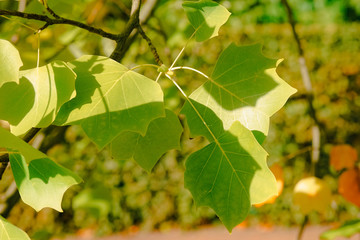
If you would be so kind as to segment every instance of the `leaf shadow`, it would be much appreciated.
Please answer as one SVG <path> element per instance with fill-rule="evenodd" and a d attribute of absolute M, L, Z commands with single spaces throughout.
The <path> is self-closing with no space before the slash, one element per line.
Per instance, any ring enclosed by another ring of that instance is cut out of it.
<path fill-rule="evenodd" d="M 12 82 L 8 82 L 2 85 L 0 89 L 0 95 L 1 99 L 0 104 L 0 119 L 6 120 L 12 125 L 18 125 L 21 121 L 32 108 L 35 100 L 35 91 L 33 86 L 29 80 L 23 77 L 19 79 L 19 84 Z"/>

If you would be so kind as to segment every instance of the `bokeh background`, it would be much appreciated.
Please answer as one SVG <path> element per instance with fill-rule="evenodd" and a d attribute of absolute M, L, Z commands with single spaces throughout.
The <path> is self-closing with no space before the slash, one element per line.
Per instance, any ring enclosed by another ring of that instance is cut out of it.
<path fill-rule="evenodd" d="M 164 155 L 149 175 L 133 161 L 117 161 L 112 159 L 107 149 L 99 151 L 76 125 L 71 127 L 52 127 L 41 133 L 35 140 L 35 144 L 58 162 L 81 176 L 85 182 L 68 190 L 63 201 L 63 214 L 46 208 L 38 213 L 20 201 L 14 189 L 14 181 L 9 168 L 0 183 L 0 213 L 6 215 L 11 222 L 28 232 L 36 240 L 72 233 L 79 233 L 80 229 L 90 229 L 98 235 L 105 235 L 121 231 L 136 231 L 165 230 L 175 228 L 192 229 L 205 225 L 221 224 L 213 211 L 207 208 L 196 208 L 189 191 L 183 188 L 184 164 L 187 156 L 205 144 L 203 138 L 189 139 L 188 131 L 184 131 L 181 151 L 171 151 Z M 281 0 L 243 0 L 239 1 L 218 1 L 232 12 L 230 19 L 221 29 L 220 36 L 202 43 L 191 42 L 178 64 L 194 67 L 210 75 L 220 53 L 232 42 L 242 45 L 262 42 L 264 55 L 271 58 L 285 58 L 278 68 L 278 74 L 298 91 L 272 119 L 269 135 L 263 144 L 269 155 L 268 162 L 269 166 L 277 165 L 282 171 L 284 188 L 281 195 L 271 204 L 252 208 L 243 226 L 299 226 L 305 218 L 292 201 L 293 187 L 302 178 L 312 175 L 311 148 L 313 121 L 309 113 L 309 107 L 300 72 L 297 47 Z M 296 28 L 302 44 L 314 91 L 313 105 L 321 127 L 321 149 L 320 160 L 317 166 L 317 174 L 328 183 L 333 193 L 330 207 L 322 214 L 312 212 L 309 216 L 309 224 L 337 224 L 360 218 L 360 212 L 357 206 L 348 202 L 337 192 L 339 172 L 329 166 L 330 152 L 332 147 L 339 144 L 347 144 L 360 151 L 360 0 L 289 0 L 297 23 Z M 143 27 L 167 66 L 174 59 L 193 31 L 181 6 L 182 1 L 169 1 L 159 0 L 151 16 Z M 70 26 L 50 26 L 40 34 L 40 63 L 44 64 L 54 60 L 68 61 L 85 54 L 109 55 L 114 47 L 113 42 Z M 131 0 L 48 0 L 49 5 L 59 15 L 84 22 L 115 33 L 122 29 L 126 23 Z M 36 67 L 38 40 L 33 30 L 26 28 L 23 23 L 36 29 L 42 26 L 40 22 L 0 18 L 0 38 L 10 40 L 19 49 L 24 65 L 23 69 Z M 135 37 L 122 61 L 128 67 L 155 62 L 146 42 L 139 37 Z M 177 89 L 165 79 L 159 81 L 166 96 L 166 106 L 178 113 L 184 101 Z M 188 94 L 206 80 L 191 72 L 177 71 L 177 80 Z M 0 8 L 18 10 L 20 2 L 25 2 L 27 12 L 45 13 L 38 0 L 16 1 L 0 1 Z M 140 68 L 140 72 L 151 78 L 156 78 L 158 72 L 152 68 Z"/>

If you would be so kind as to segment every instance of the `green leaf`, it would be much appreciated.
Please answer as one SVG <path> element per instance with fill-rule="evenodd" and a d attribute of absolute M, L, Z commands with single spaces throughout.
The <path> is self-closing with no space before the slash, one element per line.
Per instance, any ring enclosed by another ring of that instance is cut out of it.
<path fill-rule="evenodd" d="M 69 63 L 77 75 L 76 84 L 76 97 L 64 105 L 61 109 L 54 124 L 61 125 L 76 124 L 80 123 L 86 134 L 101 148 L 107 145 L 118 135 L 123 131 L 130 131 L 137 132 L 144 135 L 150 122 L 159 117 L 164 116 L 163 95 L 161 88 L 158 83 L 144 76 L 130 70 L 124 66 L 106 57 L 94 56 L 84 56 L 70 63 Z"/>
<path fill-rule="evenodd" d="M 180 149 L 180 139 L 182 132 L 182 127 L 176 114 L 169 110 L 166 110 L 166 116 L 162 118 L 157 118 L 150 123 L 147 131 L 144 137 L 138 133 L 126 131 L 121 133 L 111 144 L 111 151 L 114 158 L 122 160 L 133 159 L 143 168 L 150 173 L 151 170 L 162 155 L 166 152 L 172 149 Z"/>
<path fill-rule="evenodd" d="M 18 50 L 9 42 L 5 40 L 1 39 L 0 40 L 0 88 L 4 83 L 9 82 L 14 82 L 19 83 L 19 69 L 23 64 L 20 57 Z"/>
<path fill-rule="evenodd" d="M 24 231 L 8 222 L 7 220 L 0 216 L 0 239 L 3 240 L 30 240 L 29 236 L 24 232 Z"/>
<path fill-rule="evenodd" d="M 8 149 L 10 156 L 10 162 L 15 180 L 21 197 L 24 202 L 32 207 L 37 211 L 39 211 L 43 208 L 48 207 L 61 211 L 61 203 L 64 192 L 70 187 L 83 181 L 75 174 L 52 161 L 47 156 L 4 129 L 0 128 L 0 147 Z"/>
<path fill-rule="evenodd" d="M 207 0 L 196 1 L 198 2 L 189 1 L 185 1 L 182 5 L 190 22 L 195 29 L 195 37 L 198 42 L 204 41 L 213 37 L 218 36 L 218 32 L 221 26 L 225 24 L 231 14 L 226 8 L 215 2 Z"/>
<path fill-rule="evenodd" d="M 277 75 L 276 68 L 278 61 L 264 57 L 261 51 L 261 44 L 246 46 L 238 46 L 232 44 L 220 55 L 210 79 L 192 93 L 190 97 L 198 102 L 203 104 L 210 108 L 222 121 L 225 129 L 229 129 L 232 124 L 236 121 L 240 121 L 243 125 L 252 131 L 257 132 L 257 136 L 263 135 L 267 136 L 269 128 L 270 117 L 284 105 L 289 96 L 295 93 L 295 89 L 291 87 Z"/>
<path fill-rule="evenodd" d="M 354 220 L 345 223 L 338 228 L 336 229 L 329 230 L 321 234 L 320 238 L 323 239 L 327 239 L 329 240 L 334 239 L 338 237 L 344 237 L 349 238 L 353 235 L 360 232 L 360 220 Z"/>
<path fill-rule="evenodd" d="M 210 142 L 210 144 L 189 156 L 186 162 L 185 179 L 185 185 L 191 192 L 196 203 L 200 206 L 210 206 L 216 213 L 230 232 L 238 224 L 245 219 L 252 204 L 260 203 L 272 196 L 277 194 L 276 180 L 267 166 L 266 161 L 267 154 L 259 144 L 251 132 L 239 122 L 235 121 L 228 130 L 224 129 L 221 121 L 211 109 L 189 98 L 180 112 L 185 113 L 190 130 L 193 135 L 201 135 L 206 137 Z"/>
<path fill-rule="evenodd" d="M 75 89 L 75 80 L 76 76 L 74 73 L 64 62 L 57 61 L 38 68 L 26 70 L 20 72 L 20 85 L 13 90 L 18 92 L 18 96 L 14 95 L 14 92 L 8 92 L 4 95 L 9 99 L 6 101 L 12 101 L 12 105 L 18 106 L 19 110 L 15 109 L 7 108 L 7 115 L 11 115 L 9 119 L 13 121 L 11 122 L 17 125 L 11 125 L 11 132 L 18 136 L 24 134 L 33 127 L 38 127 L 43 128 L 49 126 L 54 120 L 61 106 L 70 99 Z M 33 103 L 31 108 L 21 120 L 17 123 L 18 118 L 15 117 L 19 111 L 23 113 L 28 109 L 31 102 Z M 33 101 L 29 101 L 31 96 L 33 96 L 33 92 L 35 93 Z M 31 83 L 33 87 L 29 87 L 27 81 Z"/>
<path fill-rule="evenodd" d="M 73 203 L 72 205 L 73 209 L 84 209 L 97 218 L 106 217 L 111 211 L 112 207 L 112 194 L 111 189 L 102 186 L 97 188 L 86 189 L 81 192 L 73 198 Z"/>

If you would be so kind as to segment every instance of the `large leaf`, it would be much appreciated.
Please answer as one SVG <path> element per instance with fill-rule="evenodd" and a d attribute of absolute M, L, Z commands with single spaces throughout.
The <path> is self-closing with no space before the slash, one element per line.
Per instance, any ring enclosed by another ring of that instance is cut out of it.
<path fill-rule="evenodd" d="M 157 118 L 150 123 L 147 131 L 144 137 L 138 133 L 126 131 L 120 134 L 111 144 L 111 151 L 114 158 L 119 159 L 133 159 L 142 167 L 147 171 L 150 172 L 151 170 L 162 155 L 166 152 L 174 148 L 179 149 L 180 147 L 180 139 L 182 132 L 182 127 L 176 114 L 169 110 L 166 110 L 166 116 L 162 118 Z"/>
<path fill-rule="evenodd" d="M 231 13 L 224 7 L 217 3 L 212 1 L 206 0 L 202 0 L 197 2 L 191 1 L 185 1 L 182 5 L 190 22 L 195 29 L 195 37 L 196 41 L 204 41 L 213 37 L 218 36 L 218 32 L 221 26 L 226 23 Z"/>
<path fill-rule="evenodd" d="M 24 231 L 8 222 L 7 220 L 0 216 L 0 239 L 3 240 L 30 240 L 30 239 L 26 233 Z"/>
<path fill-rule="evenodd" d="M 269 118 L 284 105 L 289 96 L 297 91 L 290 86 L 277 75 L 276 68 L 278 61 L 264 57 L 261 52 L 261 44 L 246 46 L 238 46 L 231 44 L 228 48 L 224 50 L 218 60 L 214 70 L 209 80 L 191 94 L 191 98 L 209 107 L 222 121 L 225 129 L 229 129 L 234 121 L 240 121 L 244 126 L 253 131 L 259 133 L 258 136 L 267 136 L 269 128 Z"/>
<path fill-rule="evenodd" d="M 20 108 L 18 109 L 7 108 L 7 114 L 11 116 L 10 120 L 13 120 L 13 125 L 11 127 L 11 131 L 16 135 L 22 135 L 28 131 L 31 127 L 47 127 L 53 122 L 57 113 L 62 105 L 70 99 L 75 89 L 75 81 L 76 75 L 64 62 L 57 61 L 50 64 L 37 68 L 26 70 L 20 72 L 20 85 L 16 88 L 12 89 L 20 95 L 16 96 L 12 91 L 5 93 L 5 96 L 12 104 Z M 14 120 L 19 120 L 15 116 L 20 112 L 24 113 L 29 107 L 29 103 L 34 102 L 31 108 L 26 114 L 18 123 L 14 123 Z M 33 100 L 29 101 L 34 91 L 35 95 Z M 27 80 L 31 83 L 33 87 L 28 87 Z"/>
<path fill-rule="evenodd" d="M 46 155 L 35 149 L 23 141 L 12 134 L 1 128 L 0 129 L 0 147 L 8 149 L 10 156 L 10 162 L 15 180 L 21 197 L 23 201 L 32 207 L 37 211 L 39 211 L 43 208 L 48 207 L 61 211 L 61 203 L 64 192 L 70 187 L 81 182 L 81 179 L 75 174 L 52 161 Z"/>
<path fill-rule="evenodd" d="M 23 65 L 18 51 L 11 43 L 5 40 L 1 39 L 0 40 L 0 88 L 4 83 L 9 82 L 14 82 L 19 83 L 19 68 Z"/>
<path fill-rule="evenodd" d="M 211 109 L 191 99 L 187 99 L 182 111 L 186 116 L 189 127 L 192 134 L 205 136 L 211 143 L 207 146 L 191 155 L 186 162 L 185 181 L 185 185 L 191 192 L 197 204 L 212 207 L 229 231 L 238 224 L 245 219 L 252 204 L 260 203 L 272 196 L 277 194 L 276 181 L 270 170 L 268 168 L 266 162 L 267 153 L 261 147 L 251 132 L 239 122 L 235 121 L 229 129 L 225 130 L 221 121 Z"/>
<path fill-rule="evenodd" d="M 86 134 L 101 148 L 108 144 L 119 134 L 123 131 L 130 131 L 137 132 L 144 135 L 150 122 L 159 117 L 164 116 L 163 95 L 161 88 L 157 83 L 146 77 L 130 70 L 124 66 L 106 57 L 94 56 L 84 56 L 68 64 L 73 68 L 77 75 L 76 84 L 76 97 L 64 105 L 61 109 L 55 122 L 56 124 L 61 125 L 80 123 Z"/>

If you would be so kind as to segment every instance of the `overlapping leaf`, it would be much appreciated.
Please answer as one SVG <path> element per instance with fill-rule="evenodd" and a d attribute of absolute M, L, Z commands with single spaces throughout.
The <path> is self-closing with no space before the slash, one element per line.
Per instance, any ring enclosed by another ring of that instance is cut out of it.
<path fill-rule="evenodd" d="M 81 182 L 81 179 L 75 174 L 52 161 L 46 155 L 35 149 L 14 135 L 1 128 L 0 129 L 0 147 L 8 149 L 10 156 L 10 162 L 15 180 L 22 200 L 39 212 L 42 208 L 49 207 L 61 212 L 61 203 L 64 192 L 70 187 Z"/>
<path fill-rule="evenodd" d="M 229 129 L 234 121 L 239 121 L 246 127 L 251 130 L 259 133 L 264 136 L 268 135 L 269 123 L 269 118 L 284 105 L 289 96 L 295 93 L 295 89 L 291 87 L 277 75 L 276 71 L 277 61 L 264 57 L 261 52 L 261 44 L 246 46 L 238 46 L 231 44 L 228 48 L 224 50 L 218 60 L 214 70 L 209 80 L 191 94 L 191 98 L 205 105 L 214 111 L 218 118 L 222 120 L 225 129 Z M 262 137 L 257 139 L 262 141 Z"/>
<path fill-rule="evenodd" d="M 206 0 L 202 0 L 200 1 L 186 1 L 183 3 L 183 7 L 190 22 L 195 29 L 195 37 L 196 41 L 201 42 L 199 41 L 204 41 L 213 37 L 218 36 L 218 32 L 221 26 L 226 23 L 231 13 L 224 7 L 217 3 L 212 1 Z"/>
<path fill-rule="evenodd" d="M 61 109 L 54 124 L 63 125 L 80 123 L 87 135 L 101 148 L 108 144 L 119 134 L 123 131 L 130 131 L 137 132 L 144 135 L 150 122 L 159 117 L 164 116 L 163 95 L 161 88 L 157 83 L 146 77 L 130 70 L 124 66 L 106 57 L 94 56 L 84 56 L 68 64 L 73 68 L 77 75 L 76 84 L 76 97 L 65 104 Z"/>
<path fill-rule="evenodd" d="M 31 127 L 47 127 L 53 122 L 57 113 L 62 105 L 70 99 L 75 89 L 75 80 L 76 76 L 74 73 L 64 62 L 57 61 L 50 64 L 37 68 L 26 70 L 20 72 L 20 81 L 19 85 L 3 85 L 2 97 L 7 100 L 0 104 L 0 117 L 5 116 L 5 120 L 9 120 L 12 125 L 10 130 L 16 135 L 22 135 L 28 131 Z M 4 104 L 9 104 L 6 108 Z"/>
<path fill-rule="evenodd" d="M 6 41 L 7 40 L 0 39 L 0 88 L 4 83 L 11 82 L 19 83 L 19 68 L 23 65 L 18 51 L 10 42 Z"/>
<path fill-rule="evenodd" d="M 176 114 L 169 110 L 166 110 L 166 116 L 162 118 L 157 118 L 150 123 L 147 131 L 144 137 L 138 133 L 126 131 L 120 134 L 111 144 L 111 152 L 115 159 L 133 159 L 142 167 L 147 171 L 150 172 L 151 170 L 162 155 L 166 152 L 174 148 L 179 149 L 180 147 L 180 139 L 182 132 L 182 127 Z"/>
<path fill-rule="evenodd" d="M 26 233 L 24 231 L 8 222 L 7 220 L 0 216 L 0 239 L 3 240 L 30 240 L 30 239 Z"/>
<path fill-rule="evenodd" d="M 211 109 L 197 102 L 192 99 L 188 99 L 182 110 L 185 115 L 192 134 L 205 136 L 211 142 L 206 147 L 190 155 L 186 162 L 185 181 L 185 185 L 191 192 L 197 204 L 211 207 L 220 218 L 229 231 L 238 224 L 245 219 L 252 204 L 262 202 L 272 196 L 277 194 L 276 181 L 270 170 L 268 168 L 266 162 L 267 153 L 261 147 L 251 132 L 239 122 L 234 122 L 228 130 L 224 130 L 222 122 Z"/>

